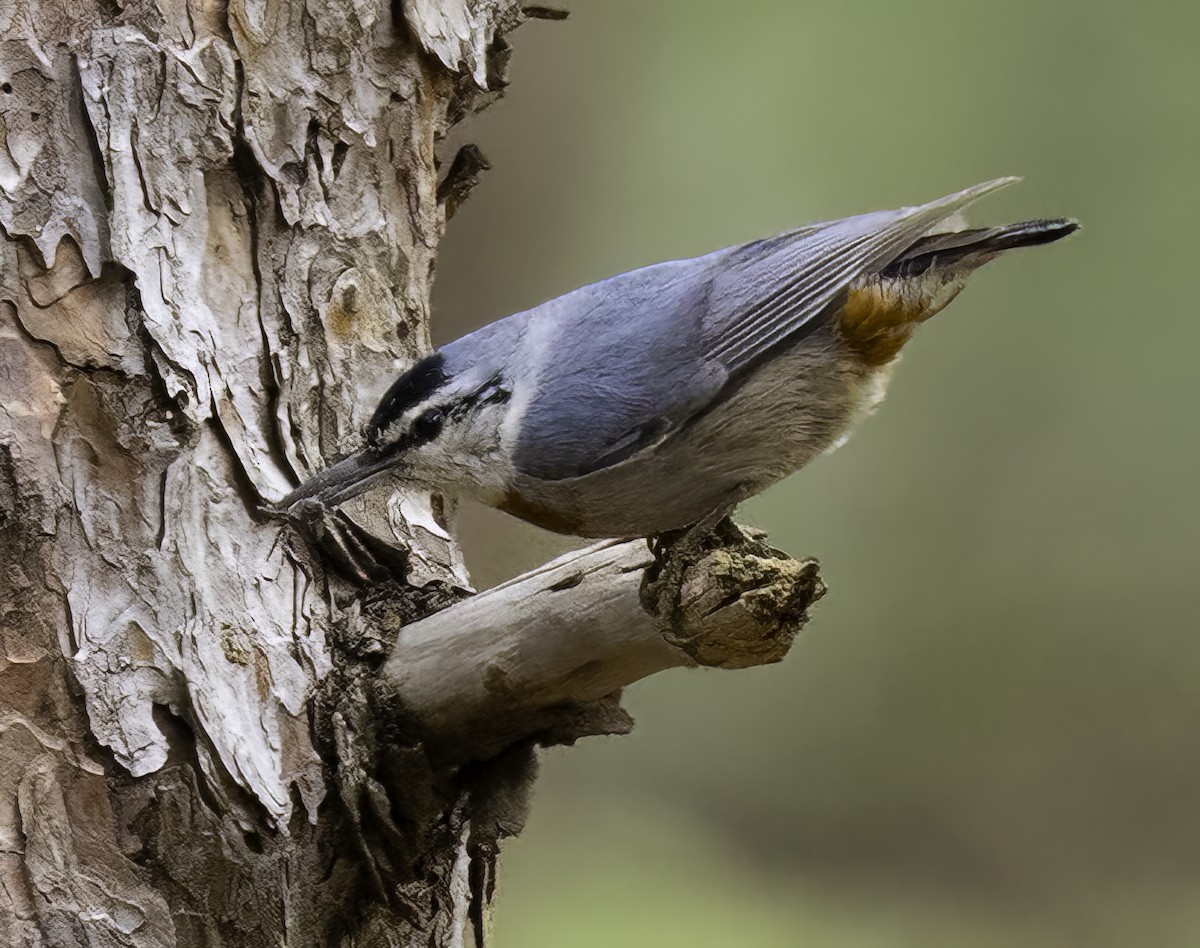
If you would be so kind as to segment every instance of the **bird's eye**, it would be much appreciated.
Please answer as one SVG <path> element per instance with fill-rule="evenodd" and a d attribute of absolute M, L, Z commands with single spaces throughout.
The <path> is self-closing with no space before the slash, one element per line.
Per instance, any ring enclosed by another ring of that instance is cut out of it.
<path fill-rule="evenodd" d="M 445 416 L 442 410 L 435 408 L 429 408 L 414 420 L 412 429 L 414 434 L 423 441 L 431 440 L 440 432 L 445 420 Z"/>

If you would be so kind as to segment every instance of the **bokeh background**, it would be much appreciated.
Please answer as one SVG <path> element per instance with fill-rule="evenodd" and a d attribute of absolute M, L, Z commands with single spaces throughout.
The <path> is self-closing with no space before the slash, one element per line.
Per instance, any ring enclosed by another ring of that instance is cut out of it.
<path fill-rule="evenodd" d="M 695 254 L 814 220 L 925 200 L 982 179 L 1017 172 L 1027 180 L 975 208 L 978 221 L 1074 214 L 1086 229 L 1067 243 L 1013 255 L 991 266 L 910 345 L 883 409 L 844 447 L 744 507 L 743 518 L 769 529 L 776 546 L 820 557 L 831 591 L 784 665 L 736 673 L 669 672 L 628 690 L 637 732 L 546 754 L 528 832 L 507 848 L 497 920 L 499 948 L 619 946 L 1200 946 L 1200 471 L 1196 220 L 1200 205 L 1200 4 L 1058 0 L 821 3 L 677 0 L 575 0 L 567 23 L 531 23 L 516 34 L 509 96 L 467 128 L 495 166 L 450 226 L 437 278 L 434 334 L 439 342 L 597 278 L 653 261 Z M 468 554 L 477 582 L 487 586 L 564 550 L 564 540 L 474 509 L 465 517 Z"/>

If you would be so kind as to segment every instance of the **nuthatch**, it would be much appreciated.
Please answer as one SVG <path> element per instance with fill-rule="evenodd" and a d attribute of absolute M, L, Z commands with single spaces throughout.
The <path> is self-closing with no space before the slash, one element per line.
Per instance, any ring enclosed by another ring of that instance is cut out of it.
<path fill-rule="evenodd" d="M 661 263 L 604 280 L 485 326 L 422 358 L 390 386 L 366 428 L 366 448 L 314 476 L 280 503 L 287 509 L 308 498 L 333 506 L 391 477 L 453 495 L 464 494 L 554 531 L 588 537 L 649 536 L 709 520 L 842 443 L 856 422 L 879 405 L 896 358 L 917 327 L 952 301 L 973 271 L 1007 249 L 1052 242 L 1078 229 L 1071 219 L 1044 219 L 985 229 L 962 229 L 957 213 L 969 203 L 1018 179 L 1003 177 L 922 205 L 820 223 L 691 259 Z"/>

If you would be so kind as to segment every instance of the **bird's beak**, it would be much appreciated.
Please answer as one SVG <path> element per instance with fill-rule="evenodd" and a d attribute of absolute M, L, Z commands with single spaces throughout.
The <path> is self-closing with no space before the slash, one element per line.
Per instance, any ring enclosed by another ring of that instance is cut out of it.
<path fill-rule="evenodd" d="M 318 472 L 277 503 L 278 509 L 289 510 L 302 501 L 312 499 L 327 507 L 336 506 L 368 490 L 377 483 L 390 471 L 394 471 L 400 466 L 394 453 L 367 449 L 357 453 Z"/>

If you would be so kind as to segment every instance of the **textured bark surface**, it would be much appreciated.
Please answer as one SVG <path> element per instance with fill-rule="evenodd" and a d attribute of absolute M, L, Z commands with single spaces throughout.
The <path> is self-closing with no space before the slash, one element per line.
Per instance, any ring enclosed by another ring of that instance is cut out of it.
<path fill-rule="evenodd" d="M 353 768 L 337 757 L 332 694 L 344 693 L 380 648 L 354 578 L 393 582 L 393 611 L 406 608 L 405 579 L 430 588 L 463 579 L 451 542 L 421 496 L 358 505 L 324 532 L 325 559 L 258 508 L 353 443 L 382 383 L 427 343 L 429 285 L 445 214 L 438 197 L 437 143 L 447 128 L 502 85 L 503 33 L 521 18 L 509 0 L 347 3 L 342 0 L 83 0 L 69 4 L 13 0 L 0 6 L 0 822 L 0 941 L 7 945 L 325 944 L 334 936 L 379 945 L 467 926 L 462 790 L 450 786 L 427 810 L 436 845 L 413 840 L 391 888 L 409 886 L 408 903 L 378 900 L 329 790 Z"/>
<path fill-rule="evenodd" d="M 400 629 L 380 676 L 429 733 L 425 741 L 435 759 L 445 752 L 486 758 L 533 734 L 543 743 L 571 741 L 582 735 L 624 733 L 633 724 L 617 702 L 622 687 L 660 671 L 676 667 L 744 668 L 782 661 L 807 619 L 807 610 L 826 592 L 814 560 L 799 562 L 766 545 L 760 536 L 727 522 L 704 545 L 692 550 L 637 541 L 605 541 L 563 556 L 527 574 Z"/>
<path fill-rule="evenodd" d="M 576 606 L 540 616 L 550 650 L 530 668 L 615 663 L 616 671 L 508 686 L 503 732 L 472 728 L 491 698 L 450 726 L 428 700 L 439 680 L 411 649 L 430 630 L 453 628 L 465 614 L 450 610 L 435 628 L 414 622 L 464 597 L 467 581 L 439 499 L 415 493 L 361 497 L 304 534 L 263 508 L 327 461 L 357 447 L 365 418 L 397 369 L 427 347 L 429 292 L 441 230 L 486 163 L 476 149 L 438 155 L 445 131 L 502 89 L 507 31 L 544 8 L 517 9 L 510 0 L 9 0 L 0 6 L 0 945 L 25 946 L 463 945 L 483 942 L 499 840 L 520 830 L 536 744 L 628 728 L 613 690 L 664 663 L 735 665 L 779 659 L 819 586 L 811 566 L 763 567 L 775 554 L 709 551 L 702 580 L 622 546 L 608 585 L 581 579 L 545 593 Z M 471 612 L 481 654 L 535 653 L 519 609 L 489 632 L 487 603 Z M 455 671 L 454 654 L 442 648 L 440 676 Z"/>

